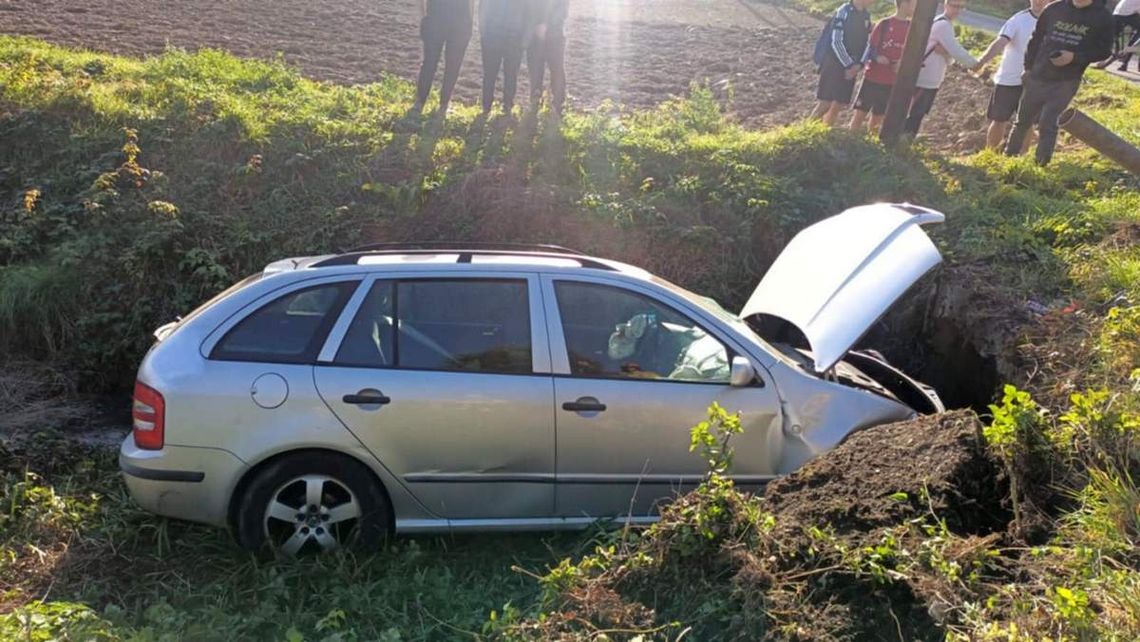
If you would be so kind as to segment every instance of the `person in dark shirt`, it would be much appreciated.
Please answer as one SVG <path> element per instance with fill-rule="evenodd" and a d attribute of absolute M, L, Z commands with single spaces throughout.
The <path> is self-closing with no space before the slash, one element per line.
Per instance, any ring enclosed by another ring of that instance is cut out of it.
<path fill-rule="evenodd" d="M 489 114 L 493 104 L 495 90 L 500 69 L 503 75 L 503 86 L 502 109 L 504 114 L 511 114 L 517 90 L 517 80 L 532 21 L 531 14 L 533 0 L 480 0 L 479 13 L 479 24 L 483 69 L 482 106 L 483 114 Z"/>
<path fill-rule="evenodd" d="M 421 13 L 420 33 L 423 44 L 423 59 L 418 77 L 415 103 L 413 108 L 416 114 L 421 113 L 429 96 L 440 58 L 445 54 L 445 68 L 440 93 L 439 114 L 446 114 L 472 32 L 474 0 L 417 0 Z"/>
<path fill-rule="evenodd" d="M 1039 138 L 1035 158 L 1039 165 L 1047 165 L 1052 157 L 1058 133 L 1058 118 L 1077 93 L 1085 69 L 1090 65 L 1111 56 L 1114 31 L 1111 15 L 1104 5 L 1096 0 L 1059 0 L 1042 11 L 1026 51 L 1024 87 L 1015 125 L 1005 146 L 1005 153 L 1012 156 L 1020 153 L 1026 136 L 1034 123 L 1038 123 Z"/>
<path fill-rule="evenodd" d="M 534 0 L 535 24 L 526 53 L 531 89 L 531 106 L 535 111 L 539 108 L 544 90 L 544 79 L 546 68 L 550 69 L 550 79 L 551 109 L 556 116 L 560 116 L 565 102 L 566 92 L 564 25 L 568 15 L 569 0 Z"/>
<path fill-rule="evenodd" d="M 873 0 L 850 0 L 837 10 L 831 21 L 830 33 L 831 45 L 820 66 L 817 93 L 818 104 L 812 114 L 812 118 L 820 118 L 826 125 L 833 126 L 841 108 L 851 102 L 857 74 L 862 67 L 871 25 L 868 9 Z"/>

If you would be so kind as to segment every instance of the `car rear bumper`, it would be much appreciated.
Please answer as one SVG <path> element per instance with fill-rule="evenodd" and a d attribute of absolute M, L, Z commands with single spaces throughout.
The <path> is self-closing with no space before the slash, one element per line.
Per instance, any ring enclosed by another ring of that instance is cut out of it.
<path fill-rule="evenodd" d="M 246 466 L 244 462 L 231 453 L 220 449 L 177 446 L 167 446 L 160 450 L 146 450 L 138 448 L 132 436 L 127 436 L 120 449 L 119 464 L 130 494 L 144 509 L 164 516 L 222 526 L 227 526 L 228 504 L 230 493 Z"/>

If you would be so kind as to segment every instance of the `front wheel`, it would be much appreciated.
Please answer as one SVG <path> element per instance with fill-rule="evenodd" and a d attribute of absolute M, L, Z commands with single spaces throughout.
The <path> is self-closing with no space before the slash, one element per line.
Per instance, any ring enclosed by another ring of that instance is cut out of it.
<path fill-rule="evenodd" d="M 387 497 L 368 469 L 356 460 L 332 453 L 316 452 L 287 455 L 259 471 L 247 487 L 240 501 L 236 518 L 237 539 L 244 548 L 255 552 L 268 548 L 281 557 L 293 557 L 304 554 L 328 552 L 344 546 L 375 550 L 387 535 L 390 528 L 390 507 Z"/>

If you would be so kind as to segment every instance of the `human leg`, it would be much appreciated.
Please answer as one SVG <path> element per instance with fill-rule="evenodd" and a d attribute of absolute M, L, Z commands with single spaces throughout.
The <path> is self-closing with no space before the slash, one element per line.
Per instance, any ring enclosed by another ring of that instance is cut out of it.
<path fill-rule="evenodd" d="M 834 58 L 827 58 L 820 69 L 820 77 L 817 89 L 817 98 L 820 102 L 812 116 L 820 118 L 826 125 L 833 126 L 843 105 L 849 104 L 853 95 L 855 80 L 846 78 L 846 71 Z"/>
<path fill-rule="evenodd" d="M 485 34 L 481 38 L 481 50 L 483 67 L 482 110 L 484 114 L 490 113 L 492 107 L 499 70 L 503 62 L 503 51 L 498 38 Z"/>
<path fill-rule="evenodd" d="M 830 127 L 834 126 L 843 105 L 843 103 L 832 101 L 822 119 L 823 123 Z"/>
<path fill-rule="evenodd" d="M 1140 15 L 1136 15 L 1137 22 L 1132 23 L 1132 34 L 1127 45 L 1130 47 L 1137 45 L 1140 41 Z M 1131 61 L 1133 54 L 1129 53 L 1122 55 L 1119 70 L 1126 71 L 1129 63 Z"/>
<path fill-rule="evenodd" d="M 1005 154 L 1011 156 L 1020 155 L 1024 149 L 1025 140 L 1034 124 L 1038 121 L 1046 98 L 1048 89 L 1043 82 L 1028 77 L 1023 84 L 1023 89 L 1016 117 L 1004 150 Z"/>
<path fill-rule="evenodd" d="M 565 45 L 565 37 L 563 33 L 548 33 L 546 48 L 546 64 L 550 70 L 551 107 L 556 115 L 561 115 L 565 103 L 566 97 Z"/>
<path fill-rule="evenodd" d="M 917 135 L 921 127 L 922 122 L 931 109 L 939 89 L 917 88 L 910 105 L 907 118 L 904 124 L 904 132 L 913 137 Z"/>
<path fill-rule="evenodd" d="M 526 63 L 531 89 L 531 108 L 537 110 L 541 102 L 544 89 L 546 60 L 545 61 L 544 43 L 534 38 L 526 49 Z"/>
<path fill-rule="evenodd" d="M 509 45 L 503 55 L 504 92 L 502 105 L 504 114 L 509 114 L 513 110 L 517 89 L 518 75 L 520 71 L 524 52 L 523 45 Z"/>
<path fill-rule="evenodd" d="M 436 23 L 436 19 L 429 17 L 425 17 L 420 26 L 421 39 L 423 44 L 423 56 L 420 70 L 417 80 L 417 87 L 414 110 L 418 112 L 422 110 L 430 94 L 432 84 L 444 46 L 445 39 L 442 31 Z"/>
<path fill-rule="evenodd" d="M 986 138 L 986 146 L 991 149 L 1000 149 L 1006 137 L 1010 122 L 1017 110 L 1022 95 L 1022 86 L 995 85 L 987 110 L 987 118 L 989 122 Z"/>
<path fill-rule="evenodd" d="M 1050 86 L 1043 103 L 1038 124 L 1039 139 L 1037 144 L 1035 158 L 1037 164 L 1044 166 L 1050 162 L 1053 154 L 1059 130 L 1058 120 L 1063 111 L 1067 108 L 1079 89 L 1080 79 L 1057 81 L 1046 83 Z"/>
<path fill-rule="evenodd" d="M 440 113 L 446 113 L 457 81 L 459 76 L 466 51 L 471 37 L 472 29 L 470 22 L 465 21 L 454 26 L 449 34 L 445 44 L 445 63 L 443 80 L 440 95 Z"/>

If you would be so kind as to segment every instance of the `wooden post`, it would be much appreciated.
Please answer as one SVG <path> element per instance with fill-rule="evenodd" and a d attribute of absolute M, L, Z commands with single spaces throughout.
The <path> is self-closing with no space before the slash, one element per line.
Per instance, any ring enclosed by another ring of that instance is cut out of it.
<path fill-rule="evenodd" d="M 896 81 L 892 89 L 879 140 L 889 146 L 893 145 L 902 133 L 920 69 L 924 60 L 931 29 L 941 0 L 917 0 L 898 70 Z"/>
<path fill-rule="evenodd" d="M 1140 176 L 1140 150 L 1098 123 L 1082 112 L 1074 108 L 1069 108 L 1058 118 L 1058 125 L 1075 137 L 1114 161 L 1135 175 Z"/>

